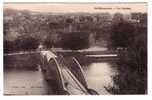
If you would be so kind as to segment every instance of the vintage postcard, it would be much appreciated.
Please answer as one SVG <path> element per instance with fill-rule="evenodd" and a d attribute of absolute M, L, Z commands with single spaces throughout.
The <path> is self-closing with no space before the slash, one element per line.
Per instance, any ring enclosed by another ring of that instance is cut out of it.
<path fill-rule="evenodd" d="M 147 3 L 143 2 L 131 3 L 127 2 L 123 3 L 122 2 L 108 3 L 68 3 L 34 2 L 30 3 L 26 2 L 22 3 L 16 2 L 17 3 L 5 2 L 3 5 L 3 33 L 4 55 L 3 53 L 4 61 L 4 95 L 103 95 L 138 94 L 147 94 L 147 21 Z"/>

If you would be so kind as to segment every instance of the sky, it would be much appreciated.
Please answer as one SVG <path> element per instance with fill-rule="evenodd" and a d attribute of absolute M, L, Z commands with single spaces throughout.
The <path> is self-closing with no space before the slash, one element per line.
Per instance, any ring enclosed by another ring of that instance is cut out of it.
<path fill-rule="evenodd" d="M 122 13 L 139 12 L 147 12 L 147 4 L 145 3 L 115 3 L 114 4 L 110 3 L 109 4 L 107 3 L 88 3 L 90 4 L 84 3 L 86 4 L 78 3 L 75 4 L 69 3 L 70 4 L 66 3 L 4 3 L 4 9 L 6 8 L 10 8 L 20 10 L 27 10 L 46 13 L 50 12 L 53 13 L 75 13 L 80 12 L 89 13 L 93 13 L 106 12 L 113 13 L 118 12 Z"/>

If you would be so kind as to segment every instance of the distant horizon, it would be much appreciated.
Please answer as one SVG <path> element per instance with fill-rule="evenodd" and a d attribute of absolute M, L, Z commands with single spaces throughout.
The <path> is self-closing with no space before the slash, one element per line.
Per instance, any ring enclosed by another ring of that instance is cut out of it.
<path fill-rule="evenodd" d="M 20 11 L 24 10 L 40 13 L 50 13 L 59 14 L 82 13 L 87 13 L 91 14 L 98 13 L 108 13 L 112 14 L 117 13 L 122 13 L 126 14 L 135 12 L 136 13 L 147 13 L 147 4 L 145 3 L 133 4 L 135 3 L 131 4 L 129 3 L 119 4 L 107 4 L 109 3 L 105 4 L 93 4 L 95 3 L 89 4 L 64 4 L 60 3 L 59 5 L 59 3 L 53 4 L 55 3 L 50 4 L 52 3 L 45 4 L 41 3 L 43 4 L 31 3 L 27 4 L 21 3 L 17 4 L 19 3 L 14 4 L 16 3 L 4 3 L 3 7 L 5 11 L 5 9 L 11 9 Z"/>

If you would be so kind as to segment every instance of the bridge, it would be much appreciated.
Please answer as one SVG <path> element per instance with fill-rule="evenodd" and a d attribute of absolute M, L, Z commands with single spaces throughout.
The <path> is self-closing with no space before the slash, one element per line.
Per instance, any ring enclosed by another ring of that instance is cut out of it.
<path fill-rule="evenodd" d="M 45 93 L 51 94 L 53 93 L 58 94 L 62 94 L 64 92 L 65 94 L 65 91 L 61 91 L 62 90 L 68 90 L 70 94 L 84 94 L 82 93 L 88 94 L 87 82 L 85 80 L 81 66 L 78 62 L 82 59 L 87 59 L 87 61 L 94 59 L 95 60 L 99 60 L 100 58 L 100 61 L 116 58 L 118 58 L 118 55 L 113 53 L 114 54 L 110 54 L 110 52 L 104 53 L 98 52 L 97 54 L 94 52 L 82 52 L 78 51 L 66 52 L 59 52 L 59 51 L 54 54 L 51 52 L 47 50 L 45 51 L 40 51 L 22 52 L 16 53 L 4 54 L 4 67 L 8 66 L 13 67 L 17 69 L 19 69 L 21 68 L 17 66 L 22 66 L 21 69 L 24 67 L 34 68 L 31 66 L 35 66 L 34 70 L 39 70 L 39 74 L 42 74 L 41 79 L 43 75 L 45 78 L 45 80 L 48 80 L 47 84 L 53 84 L 51 88 L 51 92 L 47 92 Z M 58 58 L 55 54 L 59 55 L 58 56 L 62 54 L 65 56 L 63 57 Z M 55 72 L 59 74 L 53 75 L 50 73 L 54 73 L 52 70 L 57 71 Z M 53 67 L 50 66 L 55 66 L 56 69 L 49 69 Z M 37 65 L 40 65 L 40 69 L 38 69 Z M 78 60 L 77 58 L 82 57 L 82 56 L 84 57 Z M 53 83 L 57 80 L 58 84 Z M 52 61 L 53 61 L 56 63 L 53 65 Z M 51 61 L 50 59 L 53 58 L 53 60 Z M 77 57 L 70 56 L 73 55 Z M 36 59 L 36 58 L 40 58 L 41 59 Z M 51 76 L 55 76 L 56 77 L 51 77 Z M 79 72 L 79 76 L 77 76 L 78 74 Z M 59 93 L 57 92 L 59 91 L 61 92 Z M 49 81 L 52 80 L 54 81 Z M 73 85 L 68 85 L 71 84 Z M 59 88 L 60 90 L 57 89 Z"/>

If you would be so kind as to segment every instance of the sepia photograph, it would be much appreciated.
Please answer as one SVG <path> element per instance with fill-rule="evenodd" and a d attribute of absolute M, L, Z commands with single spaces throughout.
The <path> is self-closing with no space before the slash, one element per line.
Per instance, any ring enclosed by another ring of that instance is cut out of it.
<path fill-rule="evenodd" d="M 3 79 L 4 95 L 10 96 L 13 95 L 127 95 L 147 95 L 148 88 L 147 85 L 147 21 L 147 2 L 131 3 L 127 2 L 121 3 L 117 2 L 113 3 L 68 3 L 34 2 L 30 3 L 26 2 L 3 2 L 3 52 L 4 65 L 3 68 L 4 75 Z"/>

